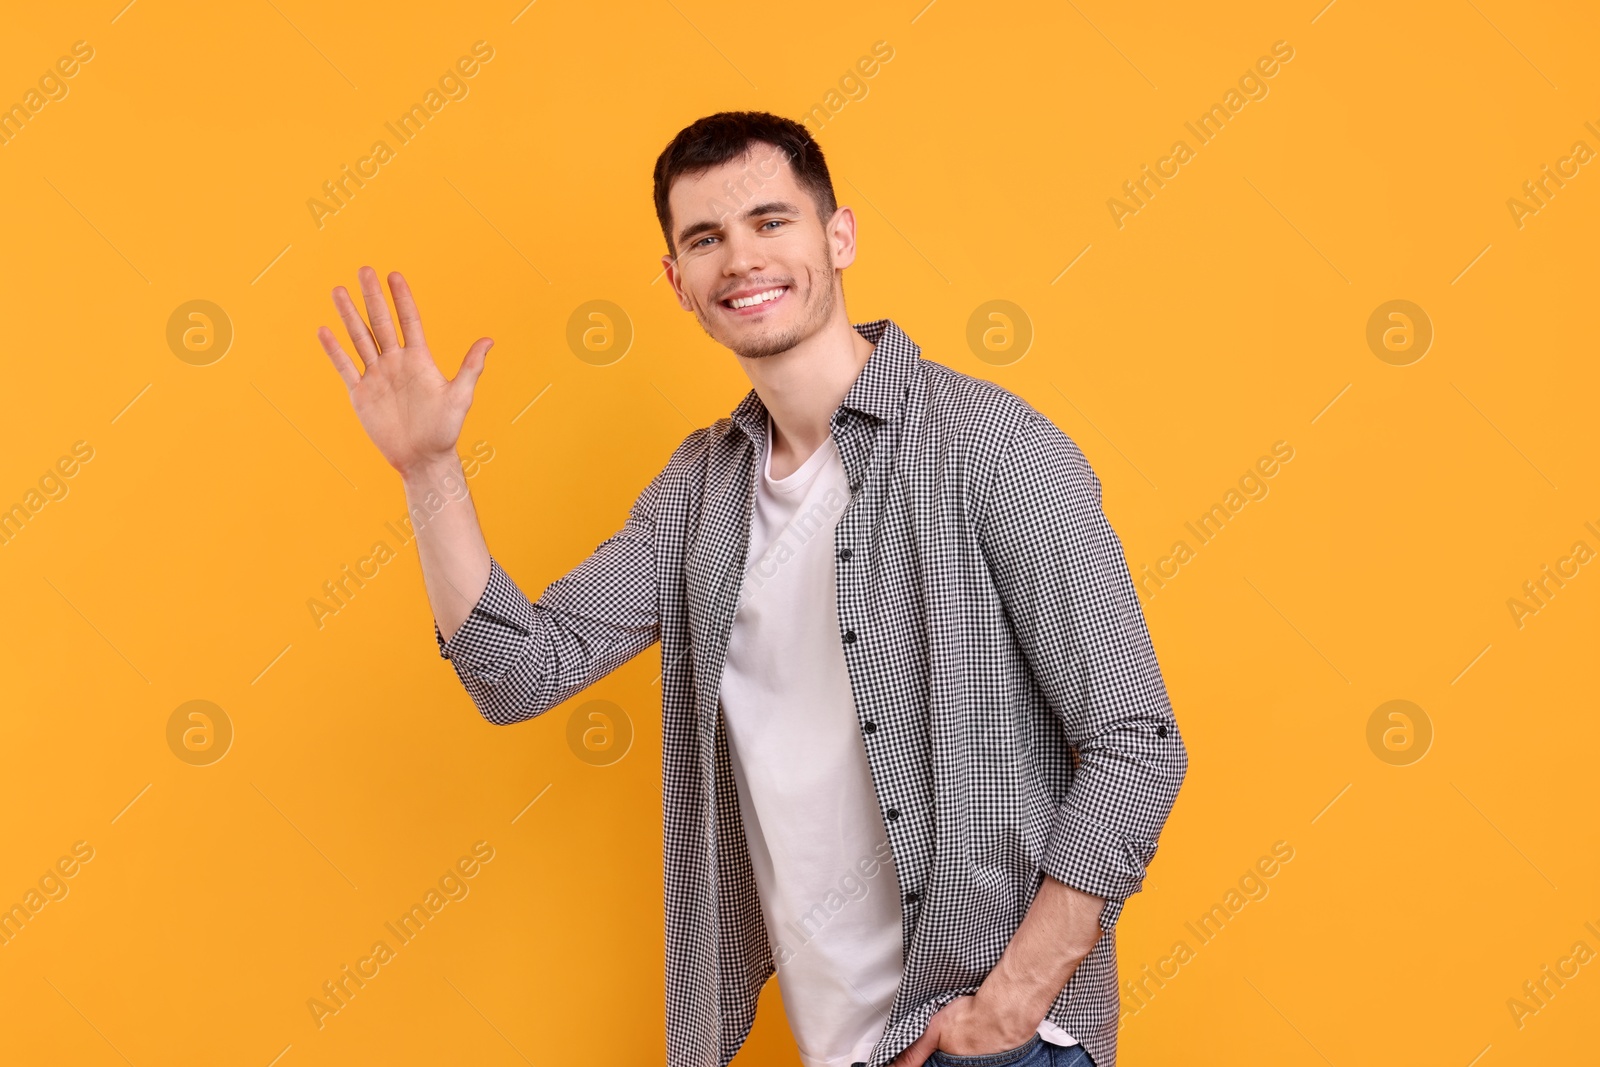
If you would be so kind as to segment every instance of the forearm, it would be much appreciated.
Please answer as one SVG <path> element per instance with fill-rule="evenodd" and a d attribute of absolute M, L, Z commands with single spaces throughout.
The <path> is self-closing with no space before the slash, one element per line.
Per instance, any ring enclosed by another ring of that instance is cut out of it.
<path fill-rule="evenodd" d="M 1019 1040 L 1035 1029 L 1083 959 L 1088 955 L 1101 933 L 1100 916 L 1105 900 L 1072 887 L 1046 874 L 1026 915 L 976 995 Z"/>
<path fill-rule="evenodd" d="M 403 473 L 402 480 L 430 606 L 442 637 L 448 641 L 465 621 L 485 590 L 490 576 L 490 556 L 476 513 L 459 457 L 453 451 L 446 457 Z"/>

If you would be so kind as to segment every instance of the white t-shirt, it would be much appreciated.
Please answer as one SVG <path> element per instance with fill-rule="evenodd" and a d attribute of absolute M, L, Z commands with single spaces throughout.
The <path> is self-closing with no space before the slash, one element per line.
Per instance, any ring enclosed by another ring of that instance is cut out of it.
<path fill-rule="evenodd" d="M 900 888 L 858 721 L 838 630 L 834 546 L 834 528 L 851 495 L 832 436 L 789 477 L 771 478 L 772 426 L 769 414 L 766 446 L 753 511 L 746 569 L 728 645 L 720 695 L 743 822 L 784 1006 L 804 1067 L 845 1067 L 868 1058 L 884 1028 L 903 970 Z M 1077 1041 L 1047 1020 L 1037 1030 L 1052 1043 L 1069 1046 Z"/>

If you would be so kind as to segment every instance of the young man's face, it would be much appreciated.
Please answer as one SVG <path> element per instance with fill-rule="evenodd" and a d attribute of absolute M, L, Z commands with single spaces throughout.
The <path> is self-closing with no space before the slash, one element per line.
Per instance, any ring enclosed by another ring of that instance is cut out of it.
<path fill-rule="evenodd" d="M 849 208 L 839 208 L 831 219 L 821 219 L 811 195 L 799 186 L 782 148 L 757 142 L 745 156 L 699 174 L 679 176 L 669 191 L 672 233 L 678 258 L 662 257 L 681 305 L 691 311 L 712 338 L 745 358 L 760 358 L 785 352 L 825 326 L 843 301 L 836 270 L 854 262 L 854 218 Z M 750 305 L 749 297 L 765 297 Z"/>

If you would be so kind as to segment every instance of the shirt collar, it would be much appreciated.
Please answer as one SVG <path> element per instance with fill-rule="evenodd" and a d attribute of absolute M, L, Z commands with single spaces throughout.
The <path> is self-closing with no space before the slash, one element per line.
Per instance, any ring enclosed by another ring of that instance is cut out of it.
<path fill-rule="evenodd" d="M 914 368 L 920 358 L 920 348 L 890 319 L 884 318 L 852 326 L 859 334 L 874 344 L 874 350 L 839 406 L 866 415 L 880 422 L 897 420 L 903 411 Z M 752 388 L 731 414 L 731 425 L 742 429 L 759 451 L 765 438 L 768 413 L 756 390 Z"/>

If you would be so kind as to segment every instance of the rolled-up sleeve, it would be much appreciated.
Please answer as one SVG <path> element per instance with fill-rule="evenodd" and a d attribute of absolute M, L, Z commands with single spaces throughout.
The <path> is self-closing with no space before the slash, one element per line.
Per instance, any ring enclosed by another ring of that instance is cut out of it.
<path fill-rule="evenodd" d="M 441 657 L 449 660 L 483 717 L 502 726 L 538 716 L 610 673 L 659 640 L 660 614 L 655 532 L 658 508 L 671 463 L 638 495 L 623 526 L 569 572 L 549 584 L 535 602 L 530 600 L 491 555 L 489 582 L 463 625 L 446 642 L 435 619 L 434 633 Z"/>
<path fill-rule="evenodd" d="M 1043 871 L 1062 882 L 1105 899 L 1101 928 L 1112 930 L 1127 898 L 1139 890 L 1187 769 L 1187 750 L 1175 720 L 1122 547 L 1101 508 L 1101 484 L 1075 442 L 1044 416 L 1034 411 L 1024 419 L 999 458 L 978 518 L 981 548 L 1025 657 L 1079 760 L 1058 812 L 1040 865 Z"/>

